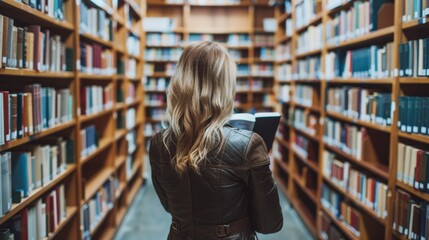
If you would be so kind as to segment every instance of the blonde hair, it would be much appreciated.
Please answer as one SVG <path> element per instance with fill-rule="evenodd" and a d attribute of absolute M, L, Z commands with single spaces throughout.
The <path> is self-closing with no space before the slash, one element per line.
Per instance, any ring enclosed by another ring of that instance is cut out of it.
<path fill-rule="evenodd" d="M 199 173 L 199 166 L 211 151 L 220 150 L 224 142 L 222 128 L 228 121 L 233 111 L 235 92 L 236 65 L 224 47 L 217 43 L 208 41 L 192 43 L 184 49 L 170 82 L 167 92 L 167 115 L 169 119 L 169 126 L 164 134 L 163 141 L 169 152 L 168 146 L 175 145 L 172 162 L 177 172 L 181 174 L 187 170 L 188 166 Z"/>

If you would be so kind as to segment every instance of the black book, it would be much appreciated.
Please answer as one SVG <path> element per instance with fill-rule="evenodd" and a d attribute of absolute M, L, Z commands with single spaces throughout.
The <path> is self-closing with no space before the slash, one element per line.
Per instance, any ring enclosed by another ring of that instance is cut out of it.
<path fill-rule="evenodd" d="M 233 127 L 252 131 L 256 133 L 262 137 L 266 145 L 268 151 L 270 151 L 272 147 L 274 139 L 280 120 L 281 114 L 276 112 L 266 112 L 262 113 L 258 113 L 254 114 L 244 113 L 233 114 L 229 122 Z"/>
<path fill-rule="evenodd" d="M 75 144 L 73 139 L 67 139 L 66 145 L 66 149 L 67 157 L 66 163 L 71 164 L 75 163 Z"/>
<path fill-rule="evenodd" d="M 70 72 L 74 70 L 74 49 L 69 47 L 68 46 L 65 50 L 66 60 L 66 71 L 68 71 Z"/>

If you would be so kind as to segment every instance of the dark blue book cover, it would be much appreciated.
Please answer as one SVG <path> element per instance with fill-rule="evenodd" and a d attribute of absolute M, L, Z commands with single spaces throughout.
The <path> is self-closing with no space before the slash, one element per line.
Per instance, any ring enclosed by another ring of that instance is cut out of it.
<path fill-rule="evenodd" d="M 29 185 L 28 172 L 27 157 L 27 153 L 25 152 L 13 152 L 12 155 L 12 192 L 19 190 L 23 190 L 23 197 L 28 197 L 29 195 Z"/>

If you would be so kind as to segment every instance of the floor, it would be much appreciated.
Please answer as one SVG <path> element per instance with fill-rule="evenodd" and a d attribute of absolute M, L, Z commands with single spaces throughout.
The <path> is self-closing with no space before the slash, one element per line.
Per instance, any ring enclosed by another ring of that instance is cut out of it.
<path fill-rule="evenodd" d="M 115 237 L 115 240 L 162 240 L 167 239 L 167 236 L 170 225 L 171 218 L 163 209 L 154 190 L 152 183 L 149 180 L 142 188 L 136 196 Z M 284 224 L 282 230 L 278 233 L 266 235 L 258 235 L 260 240 L 301 240 L 312 239 L 310 234 L 297 214 L 294 209 L 290 207 L 288 200 L 280 192 L 280 197 L 284 220 Z"/>

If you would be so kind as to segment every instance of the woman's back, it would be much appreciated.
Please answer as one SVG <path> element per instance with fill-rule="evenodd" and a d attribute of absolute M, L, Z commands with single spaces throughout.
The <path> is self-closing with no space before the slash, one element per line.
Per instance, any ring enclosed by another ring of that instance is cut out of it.
<path fill-rule="evenodd" d="M 200 170 L 199 174 L 194 171 L 190 171 L 180 176 L 172 165 L 172 157 L 168 152 L 174 150 L 174 146 L 170 146 L 168 150 L 164 147 L 162 131 L 153 137 L 150 152 L 151 165 L 153 169 L 153 179 L 155 188 L 165 208 L 172 215 L 179 227 L 180 231 L 173 230 L 170 234 L 173 239 L 218 239 L 222 233 L 218 234 L 216 230 L 210 231 L 205 231 L 206 227 L 221 225 L 241 220 L 248 221 L 249 227 L 246 231 L 230 235 L 231 239 L 253 239 L 253 230 L 264 233 L 276 232 L 282 228 L 282 215 L 279 207 L 278 196 L 268 167 L 269 161 L 265 146 L 260 137 L 249 131 L 234 129 L 226 125 L 223 130 L 225 138 L 225 143 L 220 151 L 213 151 L 208 154 L 207 160 Z"/>

